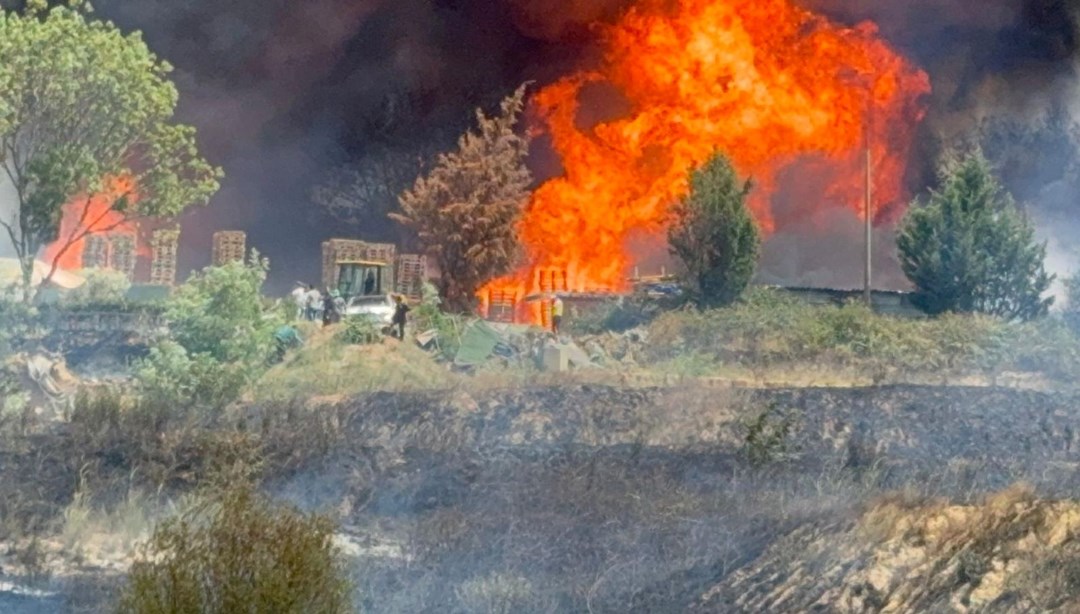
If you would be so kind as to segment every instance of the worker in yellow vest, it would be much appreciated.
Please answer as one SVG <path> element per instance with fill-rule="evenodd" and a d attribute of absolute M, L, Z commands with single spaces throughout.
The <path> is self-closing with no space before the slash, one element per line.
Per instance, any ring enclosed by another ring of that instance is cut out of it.
<path fill-rule="evenodd" d="M 559 335 L 563 314 L 563 308 L 564 310 L 563 302 L 559 296 L 555 294 L 552 304 L 552 330 L 555 335 Z"/>

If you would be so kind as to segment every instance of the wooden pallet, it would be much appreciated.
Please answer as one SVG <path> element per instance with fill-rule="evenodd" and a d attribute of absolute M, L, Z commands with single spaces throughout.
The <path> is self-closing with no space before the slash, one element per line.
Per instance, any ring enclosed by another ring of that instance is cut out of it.
<path fill-rule="evenodd" d="M 213 234 L 212 245 L 212 261 L 215 266 L 220 266 L 232 262 L 238 261 L 243 262 L 246 256 L 246 233 L 239 231 L 218 231 Z"/>
<path fill-rule="evenodd" d="M 394 244 L 378 243 L 370 243 L 358 240 L 332 239 L 322 244 L 322 287 L 327 288 L 333 288 L 337 287 L 338 263 L 343 261 L 354 260 L 367 260 L 387 263 L 388 269 L 387 282 L 390 288 L 393 288 L 396 248 Z"/>
<path fill-rule="evenodd" d="M 150 284 L 155 285 L 174 286 L 176 281 L 177 255 L 180 234 L 178 230 L 163 230 L 154 231 L 151 241 L 151 257 Z"/>
<path fill-rule="evenodd" d="M 415 254 L 402 254 L 397 257 L 395 268 L 395 283 L 394 288 L 397 293 L 403 294 L 411 301 L 421 301 L 423 285 L 427 278 L 427 256 Z"/>

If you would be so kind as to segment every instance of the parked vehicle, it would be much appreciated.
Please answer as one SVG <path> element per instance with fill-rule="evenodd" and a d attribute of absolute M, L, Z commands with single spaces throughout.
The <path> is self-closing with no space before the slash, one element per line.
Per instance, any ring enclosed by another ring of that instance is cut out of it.
<path fill-rule="evenodd" d="M 389 326 L 392 322 L 395 306 L 390 294 L 370 296 L 355 296 L 349 299 L 344 313 L 345 317 L 351 317 L 362 316 L 370 318 L 372 322 L 380 326 Z"/>

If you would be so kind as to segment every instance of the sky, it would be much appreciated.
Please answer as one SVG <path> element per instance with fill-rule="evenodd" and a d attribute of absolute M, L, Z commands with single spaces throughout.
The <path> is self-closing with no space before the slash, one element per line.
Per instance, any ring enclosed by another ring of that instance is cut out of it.
<path fill-rule="evenodd" d="M 196 125 L 204 155 L 225 169 L 226 179 L 209 207 L 184 215 L 180 268 L 187 270 L 209 264 L 211 234 L 216 230 L 235 229 L 248 231 L 250 244 L 272 259 L 271 291 L 282 292 L 295 280 L 318 281 L 321 240 L 335 236 L 393 240 L 398 236 L 386 219 L 367 219 L 354 227 L 334 221 L 312 204 L 312 190 L 332 177 L 335 169 L 358 165 L 378 151 L 431 152 L 446 148 L 468 124 L 477 105 L 490 107 L 525 80 L 544 84 L 597 59 L 591 24 L 616 18 L 632 0 L 232 0 L 97 0 L 95 11 L 126 30 L 141 29 L 150 47 L 176 67 L 175 79 L 181 94 L 179 120 Z M 804 0 L 810 6 L 845 24 L 875 18 L 886 38 L 930 73 L 935 90 L 910 173 L 914 192 L 933 184 L 933 159 L 943 137 L 964 132 L 987 118 L 1013 122 L 1038 141 L 1025 147 L 1006 136 L 999 137 L 1031 168 L 1013 178 L 1013 188 L 1032 201 L 1050 228 L 1069 216 L 1075 188 L 1069 174 L 1076 147 L 1045 119 L 1055 113 L 1078 118 L 1075 56 L 1078 40 L 1068 0 L 916 0 L 880 2 L 857 0 Z M 815 259 L 814 243 L 785 236 L 766 260 Z M 1032 149 L 1047 150 L 1046 160 L 1031 161 Z M 833 268 L 824 260 L 814 270 Z M 1068 236 L 1054 238 L 1067 247 Z"/>

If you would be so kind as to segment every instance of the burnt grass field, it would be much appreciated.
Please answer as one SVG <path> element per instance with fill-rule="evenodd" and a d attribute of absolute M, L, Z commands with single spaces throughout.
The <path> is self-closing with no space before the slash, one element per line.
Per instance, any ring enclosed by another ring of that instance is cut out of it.
<path fill-rule="evenodd" d="M 176 427 L 168 451 L 102 431 L 90 438 L 78 421 L 15 443 L 8 437 L 0 461 L 0 488 L 10 541 L 16 525 L 25 533 L 48 530 L 71 502 L 75 483 L 113 501 L 138 482 L 159 505 L 182 494 L 217 457 L 233 455 L 254 442 L 262 460 L 264 489 L 302 508 L 330 513 L 340 522 L 343 552 L 349 557 L 359 605 L 366 612 L 752 611 L 734 602 L 718 602 L 711 588 L 776 554 L 776 545 L 798 532 L 853 523 L 874 503 L 898 493 L 918 502 L 941 496 L 956 504 L 972 503 L 1021 481 L 1040 497 L 1073 499 L 1080 491 L 1075 460 L 1080 421 L 1073 396 L 1010 389 L 900 386 L 874 388 L 743 390 L 703 388 L 629 389 L 598 385 L 476 392 L 378 393 L 323 407 L 281 406 L 249 407 L 207 425 Z M 90 567 L 77 574 L 50 577 L 42 584 L 57 592 L 46 602 L 57 611 L 106 611 L 118 574 Z M 19 597 L 22 609 L 46 603 L 33 597 Z M 8 563 L 5 577 L 20 577 L 21 567 Z M 759 579 L 755 590 L 768 592 L 768 581 Z"/>

